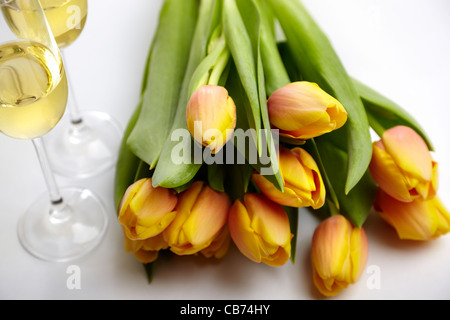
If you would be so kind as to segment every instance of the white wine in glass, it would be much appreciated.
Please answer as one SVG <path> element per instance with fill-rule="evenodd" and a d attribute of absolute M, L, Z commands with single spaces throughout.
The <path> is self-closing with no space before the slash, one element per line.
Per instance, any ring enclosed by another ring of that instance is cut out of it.
<path fill-rule="evenodd" d="M 59 121 L 64 113 L 67 101 L 68 91 L 65 73 L 59 62 L 48 48 L 37 42 L 31 41 L 21 41 L 10 43 L 0 46 L 0 131 L 11 137 L 21 139 L 33 139 L 48 133 Z"/>
<path fill-rule="evenodd" d="M 87 17 L 87 0 L 39 0 L 44 9 L 46 16 L 59 48 L 62 48 L 68 46 L 78 38 L 84 28 Z"/>
<path fill-rule="evenodd" d="M 89 190 L 76 188 L 58 188 L 51 169 L 42 137 L 52 131 L 63 115 L 68 101 L 68 85 L 65 70 L 57 44 L 50 29 L 41 6 L 38 0 L 0 0 L 0 7 L 3 19 L 0 15 L 0 132 L 14 138 L 31 140 L 36 150 L 48 190 L 46 194 L 37 198 L 20 219 L 18 226 L 18 236 L 23 247 L 34 256 L 49 261 L 61 262 L 76 259 L 88 253 L 99 244 L 107 228 L 108 218 L 101 200 Z"/>
<path fill-rule="evenodd" d="M 85 25 L 87 16 L 87 0 L 39 0 L 43 8 L 54 37 L 60 49 L 69 45 L 77 39 L 81 33 Z M 19 13 L 15 10 L 5 9 L 5 16 L 11 29 L 14 33 L 19 34 L 28 28 L 32 27 L 31 21 L 37 21 L 32 19 L 34 14 L 32 11 Z"/>

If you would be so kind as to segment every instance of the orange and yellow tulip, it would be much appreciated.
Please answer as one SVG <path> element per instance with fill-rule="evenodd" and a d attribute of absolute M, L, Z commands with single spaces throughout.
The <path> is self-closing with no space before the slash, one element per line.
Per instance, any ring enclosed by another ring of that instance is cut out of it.
<path fill-rule="evenodd" d="M 429 200 L 416 199 L 411 202 L 401 202 L 390 196 L 386 193 L 379 189 L 374 204 L 374 209 L 379 215 L 379 216 L 395 229 L 400 239 L 417 240 L 427 240 L 434 239 L 450 231 L 450 215 L 437 195 Z"/>
<path fill-rule="evenodd" d="M 279 151 L 279 162 L 280 172 L 283 180 L 284 188 L 283 192 L 277 188 L 267 179 L 259 173 L 254 173 L 252 177 L 254 182 L 264 195 L 271 200 L 279 204 L 292 207 L 307 207 L 311 206 L 315 209 L 322 207 L 325 201 L 326 190 L 322 178 L 321 174 L 315 161 L 310 154 L 301 148 L 295 148 L 290 150 L 282 146 Z"/>
<path fill-rule="evenodd" d="M 179 195 L 179 199 L 176 208 L 176 217 L 172 222 L 164 231 L 164 236 L 169 246 L 171 251 L 178 255 L 186 255 L 195 254 L 203 250 L 211 255 L 216 255 L 223 256 L 226 251 L 226 235 L 222 235 L 227 221 L 229 208 L 232 206 L 227 193 L 216 191 L 201 181 L 195 181 L 191 187 Z"/>
<path fill-rule="evenodd" d="M 299 81 L 288 84 L 272 93 L 268 100 L 268 109 L 270 122 L 275 128 L 279 129 L 280 136 L 298 140 L 304 140 L 322 135 L 337 129 L 343 126 L 347 120 L 347 113 L 344 107 L 340 102 L 320 88 L 317 84 L 305 81 Z"/>
<path fill-rule="evenodd" d="M 220 151 L 226 143 L 232 137 L 236 123 L 236 107 L 232 98 L 228 95 L 228 91 L 224 87 L 213 85 L 202 85 L 192 95 L 187 105 L 186 114 L 187 127 L 193 138 L 204 146 L 210 148 L 213 154 Z"/>
<path fill-rule="evenodd" d="M 155 236 L 161 233 L 174 219 L 176 214 L 174 210 L 177 203 L 177 197 L 173 191 L 169 189 L 160 187 L 153 188 L 151 178 L 144 178 L 131 185 L 126 191 L 122 199 L 120 206 L 118 219 L 122 226 L 127 237 L 132 240 L 144 240 Z"/>
<path fill-rule="evenodd" d="M 332 296 L 336 295 L 351 284 L 356 283 L 359 279 L 366 265 L 368 256 L 368 243 L 366 234 L 364 229 L 353 226 L 346 218 L 341 215 L 334 215 L 321 222 L 314 232 L 312 240 L 311 255 L 313 270 L 313 280 L 315 285 L 319 292 L 326 296 Z"/>
<path fill-rule="evenodd" d="M 281 206 L 269 200 L 260 194 L 252 193 L 244 195 L 243 203 L 237 199 L 230 210 L 229 219 L 229 228 L 231 237 L 242 254 L 251 260 L 258 263 L 262 262 L 271 266 L 279 266 L 283 265 L 289 260 L 291 252 L 291 241 L 292 235 L 290 231 L 290 226 L 287 214 Z"/>
<path fill-rule="evenodd" d="M 435 196 L 438 186 L 438 174 L 437 163 L 433 161 L 429 151 L 423 139 L 411 128 L 404 126 L 397 126 L 383 132 L 382 139 L 373 144 L 373 155 L 369 168 L 372 176 L 381 189 L 391 196 L 400 201 L 409 202 L 415 199 L 428 199 Z"/>

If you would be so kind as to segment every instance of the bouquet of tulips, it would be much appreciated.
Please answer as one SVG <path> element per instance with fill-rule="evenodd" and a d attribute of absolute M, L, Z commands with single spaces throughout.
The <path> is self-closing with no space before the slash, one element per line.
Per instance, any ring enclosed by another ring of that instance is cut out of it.
<path fill-rule="evenodd" d="M 427 240 L 448 232 L 450 228 L 450 216 L 437 197 L 437 165 L 431 156 L 432 145 L 418 123 L 400 106 L 348 75 L 326 36 L 298 0 L 165 0 L 146 65 L 140 102 L 129 121 L 120 150 L 115 182 L 115 197 L 119 221 L 123 228 L 126 250 L 133 253 L 151 275 L 153 265 L 161 251 L 181 255 L 199 255 L 209 258 L 224 259 L 231 244 L 250 260 L 276 267 L 294 261 L 299 207 L 306 207 L 323 220 L 314 232 L 311 251 L 314 284 L 323 295 L 331 296 L 357 281 L 365 267 L 368 255 L 368 241 L 363 226 L 372 208 L 404 239 Z M 280 25 L 285 39 L 280 40 L 275 30 L 276 23 Z M 373 143 L 370 128 L 380 137 Z"/>

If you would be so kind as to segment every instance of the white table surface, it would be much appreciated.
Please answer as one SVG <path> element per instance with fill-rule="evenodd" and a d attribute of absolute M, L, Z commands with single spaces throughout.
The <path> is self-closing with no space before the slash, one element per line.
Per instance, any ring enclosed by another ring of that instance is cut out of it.
<path fill-rule="evenodd" d="M 101 196 L 108 207 L 110 222 L 105 239 L 93 252 L 81 259 L 67 263 L 51 263 L 38 260 L 23 250 L 16 235 L 16 227 L 20 214 L 46 189 L 32 145 L 29 141 L 14 140 L 0 134 L 0 298 L 5 299 L 284 299 L 321 299 L 312 282 L 309 252 L 312 233 L 318 222 L 307 210 L 300 210 L 299 227 L 296 263 L 275 268 L 249 261 L 233 247 L 225 258 L 219 262 L 191 257 L 174 257 L 162 260 L 157 264 L 153 283 L 149 286 L 142 265 L 123 249 L 122 230 L 117 222 L 112 199 L 114 170 L 87 180 L 79 180 L 56 177 L 60 186 L 75 185 L 89 188 Z M 446 206 L 450 209 L 450 154 L 449 150 L 450 86 L 450 0 L 305 0 L 304 3 L 330 38 L 349 73 L 381 92 L 407 109 L 427 131 L 435 146 L 434 158 L 440 163 L 440 196 Z M 67 66 L 82 109 L 108 112 L 125 126 L 138 100 L 144 65 L 157 22 L 162 0 L 90 0 L 87 24 L 80 38 L 66 50 Z M 372 213 L 364 226 L 368 234 L 370 251 L 367 267 L 359 282 L 344 291 L 334 299 L 450 299 L 450 234 L 426 243 L 399 241 L 394 231 Z M 70 290 L 67 286 L 67 268 L 72 265 L 78 266 L 81 273 L 81 288 Z M 374 269 L 379 273 L 379 287 L 370 286 Z"/>

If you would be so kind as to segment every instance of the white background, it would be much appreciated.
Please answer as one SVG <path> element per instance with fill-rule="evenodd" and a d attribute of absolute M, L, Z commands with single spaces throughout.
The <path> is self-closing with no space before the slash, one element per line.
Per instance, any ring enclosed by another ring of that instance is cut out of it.
<path fill-rule="evenodd" d="M 322 299 L 312 283 L 309 250 L 313 231 L 318 222 L 307 210 L 300 210 L 297 256 L 295 265 L 289 262 L 284 267 L 275 268 L 249 261 L 233 247 L 223 260 L 215 261 L 192 257 L 172 257 L 163 259 L 157 264 L 153 283 L 148 285 L 142 265 L 123 249 L 122 233 L 113 208 L 113 170 L 89 180 L 73 180 L 56 177 L 61 186 L 74 185 L 88 187 L 101 196 L 109 210 L 110 224 L 105 239 L 96 250 L 82 259 L 69 263 L 55 264 L 37 260 L 23 250 L 17 239 L 16 228 L 19 215 L 46 189 L 31 142 L 0 136 L 0 298 L 5 299 Z M 349 73 L 403 106 L 417 119 L 431 137 L 436 149 L 434 157 L 440 164 L 440 195 L 446 207 L 450 209 L 450 154 L 449 150 L 450 118 L 449 80 L 450 68 L 450 0 L 304 0 L 305 5 L 330 38 Z M 125 126 L 138 101 L 144 65 L 157 22 L 161 0 L 90 0 L 87 24 L 80 38 L 66 50 L 67 68 L 82 109 L 107 111 Z M 372 213 L 364 226 L 368 234 L 370 251 L 366 270 L 358 283 L 349 287 L 334 299 L 450 299 L 450 234 L 424 244 L 398 240 L 395 232 Z M 79 266 L 81 273 L 81 290 L 69 290 L 65 284 L 69 276 L 66 271 L 71 264 Z M 373 268 L 380 272 L 380 288 L 368 286 Z"/>

